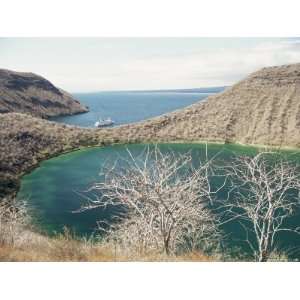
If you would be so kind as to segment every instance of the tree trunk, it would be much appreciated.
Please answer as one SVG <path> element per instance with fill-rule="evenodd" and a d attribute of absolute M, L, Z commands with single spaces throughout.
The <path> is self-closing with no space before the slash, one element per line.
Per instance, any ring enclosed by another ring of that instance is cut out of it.
<path fill-rule="evenodd" d="M 268 251 L 262 251 L 259 256 L 259 260 L 257 261 L 262 262 L 267 262 L 269 257 L 269 255 Z"/>
<path fill-rule="evenodd" d="M 169 243 L 168 240 L 165 240 L 164 243 L 164 250 L 166 255 L 169 255 L 170 253 L 169 247 Z"/>

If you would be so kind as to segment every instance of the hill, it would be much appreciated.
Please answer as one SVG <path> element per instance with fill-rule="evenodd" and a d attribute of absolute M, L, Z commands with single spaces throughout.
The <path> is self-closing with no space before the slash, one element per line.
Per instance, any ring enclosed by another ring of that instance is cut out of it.
<path fill-rule="evenodd" d="M 117 143 L 162 142 L 186 141 L 199 142 L 203 141 L 269 145 L 281 147 L 300 147 L 300 64 L 266 68 L 252 74 L 248 77 L 230 88 L 219 94 L 208 97 L 205 101 L 201 101 L 186 108 L 138 123 L 125 125 L 113 128 L 93 129 L 84 129 L 48 121 L 33 117 L 25 114 L 15 113 L 0 114 L 0 197 L 6 194 L 13 193 L 17 190 L 20 176 L 35 166 L 43 160 L 66 151 L 70 151 L 81 147 Z"/>
<path fill-rule="evenodd" d="M 138 124 L 126 125 L 114 130 L 126 132 L 136 139 L 171 141 L 181 140 L 186 141 L 203 141 L 269 145 L 299 147 L 300 141 L 300 64 L 294 64 L 275 67 L 263 68 L 221 93 L 209 97 L 204 101 L 199 102 L 188 107 Z"/>
<path fill-rule="evenodd" d="M 9 193 L 15 193 L 18 189 L 19 179 L 21 175 L 37 166 L 40 161 L 65 152 L 88 146 L 102 146 L 106 144 L 119 143 L 125 143 L 128 141 L 126 135 L 121 139 L 108 129 L 85 129 L 54 122 L 31 116 L 27 114 L 15 113 L 5 113 L 0 115 L 0 198 Z"/>
<path fill-rule="evenodd" d="M 82 105 L 70 95 L 64 91 L 56 87 L 50 82 L 42 77 L 32 73 L 26 73 L 16 72 L 8 70 L 0 69 L 0 113 L 15 112 L 25 113 L 40 117 L 48 117 L 62 115 L 69 115 L 88 111 L 88 109 Z"/>
<path fill-rule="evenodd" d="M 14 195 L 19 188 L 20 178 L 24 173 L 37 166 L 39 162 L 53 156 L 82 147 L 118 143 L 182 141 L 198 141 L 225 142 L 300 147 L 300 64 L 266 68 L 255 73 L 223 92 L 209 97 L 204 101 L 192 105 L 184 109 L 142 122 L 113 128 L 99 129 L 85 129 L 52 122 L 21 113 L 6 113 L 0 115 L 0 202 L 4 200 L 13 202 Z M 68 234 L 52 238 L 46 237 L 37 233 L 27 223 L 22 227 L 12 219 L 11 223 L 5 223 L 6 227 L 1 225 L 0 240 L 0 260 L 9 261 L 97 261 L 128 260 L 133 259 L 120 255 L 117 258 L 111 247 L 100 244 L 92 244 L 87 241 L 79 241 Z M 14 87 L 14 81 L 0 82 L 1 89 L 0 98 L 0 109 L 10 112 L 3 100 L 3 92 L 8 90 L 21 101 L 20 105 L 9 109 L 15 109 L 39 116 L 48 116 L 45 111 L 34 110 L 34 104 L 31 108 L 23 107 L 31 93 L 39 92 L 43 95 L 58 94 L 59 90 L 49 83 L 48 87 L 38 85 L 46 84 L 42 79 L 40 84 L 35 81 L 36 75 L 27 75 L 33 79 L 26 78 L 23 88 L 18 84 Z M 213 260 L 217 258 L 192 253 L 186 257 L 133 257 L 134 260 Z M 54 113 L 56 110 L 48 110 L 47 113 Z M 18 210 L 4 210 L 13 213 Z M 46 98 L 41 96 L 41 101 Z M 62 109 L 56 112 L 61 113 Z"/>

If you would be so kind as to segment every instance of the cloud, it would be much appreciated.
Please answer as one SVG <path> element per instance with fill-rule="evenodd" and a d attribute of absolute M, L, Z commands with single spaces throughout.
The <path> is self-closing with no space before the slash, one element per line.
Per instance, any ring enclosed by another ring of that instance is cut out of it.
<path fill-rule="evenodd" d="M 206 39 L 119 39 L 81 39 L 48 39 L 40 41 L 39 39 L 26 39 L 2 40 L 0 51 L 0 66 L 4 68 L 35 72 L 47 78 L 57 85 L 69 91 L 86 91 L 109 90 L 140 89 L 185 88 L 212 86 L 230 85 L 244 78 L 250 73 L 263 67 L 300 62 L 300 39 Z"/>
<path fill-rule="evenodd" d="M 120 71 L 119 78 L 124 78 L 123 86 L 129 85 L 132 88 L 139 88 L 140 84 L 142 89 L 146 83 L 148 88 L 157 88 L 166 87 L 170 88 L 211 86 L 220 85 L 230 85 L 246 76 L 250 73 L 263 67 L 300 62 L 300 44 L 296 43 L 265 43 L 267 44 L 258 45 L 249 49 L 245 48 L 239 49 L 229 49 L 225 48 L 193 54 L 188 56 L 168 57 L 162 57 L 145 60 L 137 60 L 129 62 L 120 66 Z M 113 86 L 113 78 L 111 78 L 111 83 Z"/>

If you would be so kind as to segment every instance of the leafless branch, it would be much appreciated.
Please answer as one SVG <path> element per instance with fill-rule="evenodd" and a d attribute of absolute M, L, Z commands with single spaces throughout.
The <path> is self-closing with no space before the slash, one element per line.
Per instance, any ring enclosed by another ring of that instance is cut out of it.
<path fill-rule="evenodd" d="M 212 160 L 205 160 L 197 169 L 193 167 L 191 154 L 175 154 L 171 152 L 163 154 L 156 145 L 153 149 L 147 149 L 142 157 L 136 157 L 128 150 L 129 159 L 105 168 L 102 173 L 104 180 L 93 185 L 92 191 L 97 193 L 97 198 L 89 201 L 91 202 L 82 208 L 83 210 L 98 207 L 119 206 L 126 212 L 120 216 L 119 222 L 113 222 L 109 225 L 97 224 L 107 232 L 107 240 L 116 243 L 124 249 L 133 252 L 159 251 L 168 254 L 195 249 L 200 247 L 204 248 L 210 246 L 220 238 L 216 217 L 209 211 L 208 207 L 215 193 L 210 186 L 209 177 Z"/>
<path fill-rule="evenodd" d="M 255 257 L 259 261 L 266 261 L 275 248 L 275 243 L 277 234 L 282 231 L 289 231 L 299 235 L 300 228 L 285 228 L 285 220 L 294 213 L 294 211 L 298 204 L 300 187 L 300 176 L 298 167 L 283 159 L 280 154 L 271 152 L 262 152 L 252 157 L 239 157 L 235 159 L 232 165 L 227 168 L 227 174 L 229 175 L 231 183 L 231 192 L 230 201 L 225 208 L 225 212 L 229 220 L 238 219 L 250 222 L 251 228 L 244 227 L 245 231 L 253 230 L 255 238 L 255 240 L 250 240 L 247 232 L 246 239 Z"/>

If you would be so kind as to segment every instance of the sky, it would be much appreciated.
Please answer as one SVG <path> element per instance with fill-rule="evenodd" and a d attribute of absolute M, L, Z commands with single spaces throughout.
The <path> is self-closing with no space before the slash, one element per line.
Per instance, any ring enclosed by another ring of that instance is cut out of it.
<path fill-rule="evenodd" d="M 26 72 L 32 72 L 43 76 L 57 86 L 71 92 L 90 92 L 110 90 L 139 90 L 192 88 L 222 86 L 231 85 L 244 78 L 250 73 L 263 67 L 300 62 L 300 38 L 0 38 L 0 68 Z"/>

